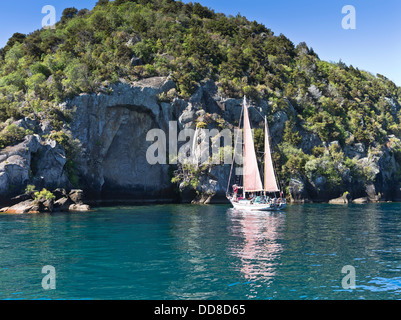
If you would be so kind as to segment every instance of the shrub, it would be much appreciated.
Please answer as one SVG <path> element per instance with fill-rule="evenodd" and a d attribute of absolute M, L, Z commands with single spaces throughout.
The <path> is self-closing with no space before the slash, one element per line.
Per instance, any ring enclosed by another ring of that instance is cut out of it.
<path fill-rule="evenodd" d="M 206 129 L 207 127 L 207 123 L 203 122 L 204 121 L 200 121 L 196 123 L 198 124 L 196 125 L 198 129 Z"/>
<path fill-rule="evenodd" d="M 39 62 L 37 62 L 31 66 L 30 70 L 34 75 L 39 73 L 44 75 L 46 79 L 50 76 L 51 72 L 47 66 Z"/>
<path fill-rule="evenodd" d="M 23 140 L 26 134 L 25 130 L 13 124 L 7 126 L 4 130 L 0 132 L 0 148 L 4 148 L 8 146 L 13 145 Z"/>
<path fill-rule="evenodd" d="M 56 198 L 54 194 L 46 189 L 47 188 L 43 188 L 42 191 L 35 192 L 35 201 L 38 202 L 49 200 L 54 200 Z"/>
<path fill-rule="evenodd" d="M 290 122 L 292 121 L 287 121 L 285 124 L 284 132 L 283 137 L 283 141 L 286 142 L 287 142 L 295 146 L 296 146 L 300 143 L 302 139 L 299 133 L 299 132 L 294 130 L 294 123 Z"/>
<path fill-rule="evenodd" d="M 27 185 L 26 190 L 25 188 L 25 193 L 28 194 L 32 193 L 35 189 L 36 188 L 35 185 Z"/>

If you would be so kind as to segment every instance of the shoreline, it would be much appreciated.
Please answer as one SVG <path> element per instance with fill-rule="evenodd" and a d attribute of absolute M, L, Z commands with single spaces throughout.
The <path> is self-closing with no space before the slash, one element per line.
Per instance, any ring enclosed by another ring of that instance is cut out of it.
<path fill-rule="evenodd" d="M 131 207 L 147 206 L 170 205 L 181 205 L 202 206 L 225 205 L 230 205 L 229 201 L 216 201 L 208 204 L 202 203 L 178 202 L 173 200 L 163 199 L 158 200 L 142 200 L 144 201 L 136 200 L 86 200 L 85 203 L 90 206 L 91 210 L 84 210 L 87 211 L 93 211 L 93 209 L 104 207 L 133 206 Z M 347 203 L 332 203 L 325 201 L 309 201 L 307 202 L 288 202 L 288 205 L 318 205 L 325 204 L 334 206 L 349 205 L 365 205 L 376 204 L 395 203 L 393 204 L 401 203 L 401 201 L 378 201 L 362 203 L 351 202 Z M 69 211 L 56 211 L 53 213 L 67 213 L 72 211 L 79 212 L 79 210 L 71 210 Z M 0 214 L 20 214 L 22 213 L 2 212 L 0 210 Z M 41 213 L 39 212 L 30 212 L 33 213 Z"/>
<path fill-rule="evenodd" d="M 123 200 L 120 199 L 116 200 L 86 200 L 85 202 L 93 208 L 93 209 L 101 207 L 131 206 L 135 207 L 140 206 L 146 206 L 169 205 L 181 205 L 202 206 L 225 205 L 231 205 L 229 201 L 214 201 L 210 203 L 193 203 L 185 201 L 179 202 L 172 200 L 165 199 L 157 200 L 145 200 L 141 201 L 137 200 Z M 376 204 L 395 203 L 393 204 L 401 203 L 401 201 L 372 201 L 364 203 L 359 203 L 351 202 L 342 204 L 334 203 L 330 203 L 327 201 L 316 201 L 314 202 L 310 201 L 308 202 L 287 202 L 288 205 L 316 205 L 325 204 L 334 206 L 349 205 L 365 205 Z"/>
<path fill-rule="evenodd" d="M 233 209 L 229 203 L 198 204 L 184 203 L 162 202 L 145 202 L 141 203 L 125 202 L 125 203 L 121 202 L 114 203 L 110 202 L 106 203 L 102 203 L 92 204 L 89 209 L 85 210 L 77 210 L 55 211 L 51 212 L 41 211 L 24 212 L 4 211 L 0 211 L 0 216 L 13 215 L 35 215 L 44 214 L 48 215 L 73 214 L 92 213 L 96 211 L 101 208 L 126 207 L 149 207 L 167 205 L 199 206 L 207 207 L 210 206 L 226 206 Z M 327 202 L 319 202 L 297 203 L 288 203 L 288 206 L 317 205 L 328 205 L 333 207 L 337 206 L 339 209 L 342 206 L 357 206 L 361 207 L 376 204 L 401 204 L 401 202 L 389 201 L 380 201 L 378 202 L 372 202 L 360 204 L 356 203 L 342 204 L 343 205 L 335 204 L 331 204 Z M 281 211 L 281 213 L 285 213 L 285 211 Z M 260 212 L 258 211 L 252 211 L 255 212 Z"/>

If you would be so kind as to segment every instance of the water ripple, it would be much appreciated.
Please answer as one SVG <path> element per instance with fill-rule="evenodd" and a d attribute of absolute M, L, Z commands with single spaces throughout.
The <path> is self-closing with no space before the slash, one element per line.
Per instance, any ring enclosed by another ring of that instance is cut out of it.
<path fill-rule="evenodd" d="M 401 236 L 401 204 L 385 204 L 343 207 L 315 204 L 289 207 L 286 213 L 244 213 L 225 206 L 165 206 L 101 208 L 89 214 L 0 216 L 0 299 L 237 299 L 398 299 L 401 292 Z M 57 272 L 57 289 L 49 292 L 41 288 L 42 275 L 41 268 L 45 265 L 54 265 Z M 347 265 L 355 266 L 356 273 L 356 290 L 342 289 L 342 268 Z"/>

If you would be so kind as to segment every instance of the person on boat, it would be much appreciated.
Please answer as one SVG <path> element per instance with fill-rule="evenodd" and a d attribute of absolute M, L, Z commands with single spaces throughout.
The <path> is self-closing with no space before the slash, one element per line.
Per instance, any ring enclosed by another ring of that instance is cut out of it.
<path fill-rule="evenodd" d="M 239 186 L 235 184 L 233 186 L 234 195 L 233 193 L 233 199 L 236 203 L 237 202 L 244 199 L 244 195 L 239 195 L 238 193 L 240 189 L 242 189 L 244 188 Z"/>
<path fill-rule="evenodd" d="M 286 197 L 285 199 L 284 194 L 282 191 L 280 194 L 281 203 L 284 204 L 286 204 Z"/>
<path fill-rule="evenodd" d="M 255 194 L 253 193 L 251 193 L 250 197 L 247 199 L 251 201 L 249 202 L 252 204 L 254 204 L 257 198 Z"/>
<path fill-rule="evenodd" d="M 237 202 L 238 200 L 238 187 L 235 183 L 233 186 L 234 195 L 233 196 L 233 201 Z"/>

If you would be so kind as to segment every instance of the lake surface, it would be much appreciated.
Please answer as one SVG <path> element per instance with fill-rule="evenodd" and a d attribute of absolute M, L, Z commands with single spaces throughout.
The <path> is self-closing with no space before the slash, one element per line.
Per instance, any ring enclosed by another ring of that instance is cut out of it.
<path fill-rule="evenodd" d="M 199 206 L 179 205 L 101 208 L 91 213 L 40 215 L 0 215 L 0 299 L 176 299 L 223 299 L 227 300 L 264 299 L 401 299 L 401 204 L 378 204 L 342 206 L 315 204 L 289 206 L 285 213 L 244 213 L 223 205 L 215 206 Z M 56 290 L 42 289 L 42 267 L 52 265 L 56 271 Z M 354 266 L 356 279 L 356 289 L 344 289 L 341 282 L 347 274 L 341 272 L 344 266 Z"/>

